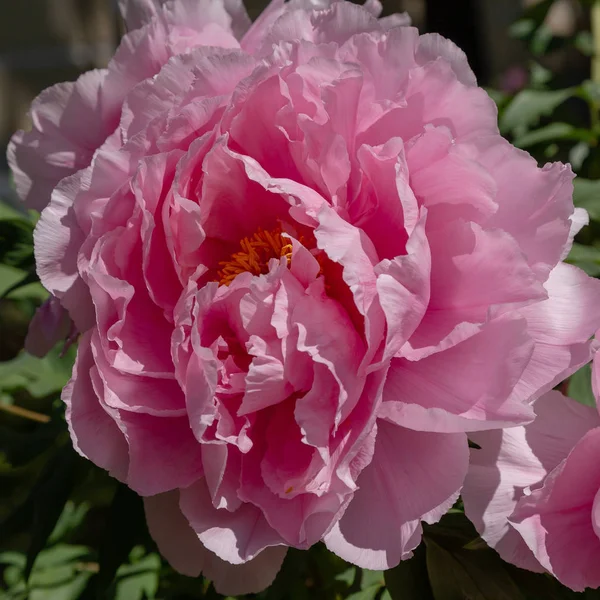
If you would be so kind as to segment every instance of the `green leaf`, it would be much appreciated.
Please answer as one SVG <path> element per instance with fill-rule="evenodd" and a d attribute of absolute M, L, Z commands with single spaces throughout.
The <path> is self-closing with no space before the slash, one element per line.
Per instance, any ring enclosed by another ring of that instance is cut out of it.
<path fill-rule="evenodd" d="M 590 154 L 590 143 L 582 141 L 572 147 L 569 152 L 569 162 L 571 163 L 572 167 L 575 172 L 579 172 L 581 169 L 585 161 Z"/>
<path fill-rule="evenodd" d="M 346 600 L 374 600 L 378 594 L 381 588 L 381 585 L 374 585 L 363 589 L 357 592 L 353 593 L 346 597 Z"/>
<path fill-rule="evenodd" d="M 28 276 L 26 272 L 11 266 L 0 264 L 0 299 L 6 295 Z"/>
<path fill-rule="evenodd" d="M 590 246 L 574 243 L 568 256 L 565 261 L 582 269 L 589 275 L 593 277 L 600 275 L 600 249 L 594 246 Z"/>
<path fill-rule="evenodd" d="M 590 180 L 577 177 L 574 181 L 574 192 L 573 199 L 576 206 L 586 209 L 591 219 L 596 221 L 600 221 L 600 180 Z"/>
<path fill-rule="evenodd" d="M 554 36 L 552 30 L 543 22 L 536 30 L 530 41 L 530 50 L 534 55 L 539 57 L 547 52 Z"/>
<path fill-rule="evenodd" d="M 427 566 L 434 599 L 439 600 L 462 600 L 466 598 L 473 600 L 489 600 L 482 594 L 477 585 L 464 570 L 452 554 L 432 540 L 426 540 L 427 554 Z"/>
<path fill-rule="evenodd" d="M 30 297 L 44 299 L 48 296 L 47 292 L 40 290 L 40 285 L 36 286 L 35 284 L 39 284 L 39 279 L 35 269 L 32 268 L 28 271 L 18 271 L 20 275 L 19 279 L 10 286 L 1 286 L 2 290 L 0 294 L 0 299 L 8 297 L 14 298 L 21 297 Z"/>
<path fill-rule="evenodd" d="M 374 600 L 378 595 L 384 584 L 384 571 L 375 571 L 364 569 L 360 570 L 361 575 L 360 582 L 360 590 L 354 592 L 347 596 L 346 600 Z"/>
<path fill-rule="evenodd" d="M 551 81 L 553 75 L 551 70 L 543 66 L 539 63 L 533 60 L 530 65 L 530 77 L 533 87 L 539 88 L 543 87 Z"/>
<path fill-rule="evenodd" d="M 556 122 L 521 135 L 514 140 L 514 144 L 522 149 L 536 144 L 563 139 L 579 139 L 578 134 L 578 130 L 573 126 L 566 123 L 556 123 Z"/>
<path fill-rule="evenodd" d="M 510 36 L 519 39 L 525 39 L 532 35 L 536 28 L 536 23 L 534 19 L 528 18 L 524 18 L 518 20 L 512 24 L 509 28 L 508 32 Z"/>
<path fill-rule="evenodd" d="M 524 10 L 523 15 L 524 18 L 532 19 L 536 24 L 541 25 L 546 18 L 549 12 L 553 5 L 555 0 L 542 0 L 531 4 Z"/>
<path fill-rule="evenodd" d="M 594 40 L 592 35 L 590 31 L 581 31 L 576 34 L 574 41 L 574 45 L 580 52 L 586 56 L 593 56 L 595 51 L 594 44 Z"/>
<path fill-rule="evenodd" d="M 145 598 L 151 599 L 155 598 L 158 588 L 161 563 L 160 557 L 156 554 L 150 554 L 138 560 L 133 564 L 122 565 L 117 572 L 117 580 L 115 583 L 115 589 L 114 600 L 141 600 Z"/>
<path fill-rule="evenodd" d="M 361 587 L 362 589 L 369 588 L 375 585 L 380 586 L 380 587 L 384 585 L 384 571 L 376 571 L 364 569 L 362 570 Z"/>
<path fill-rule="evenodd" d="M 55 349 L 42 359 L 33 356 L 23 351 L 15 359 L 0 363 L 0 391 L 14 392 L 15 390 L 24 389 L 34 398 L 43 398 L 62 389 L 67 382 L 71 374 L 75 351 L 71 349 L 65 357 L 61 357 L 59 349 Z"/>
<path fill-rule="evenodd" d="M 596 404 L 595 398 L 592 390 L 591 379 L 591 368 L 590 364 L 587 364 L 571 376 L 568 383 L 568 395 L 582 404 L 589 406 L 595 406 Z"/>
<path fill-rule="evenodd" d="M 469 598 L 471 600 L 527 600 L 520 591 L 504 563 L 495 551 L 475 541 L 480 539 L 477 532 L 463 513 L 447 513 L 438 524 L 424 526 L 424 538 L 426 546 L 426 560 L 431 586 L 435 600 L 449 600 Z"/>
<path fill-rule="evenodd" d="M 64 508 L 48 541 L 49 544 L 54 544 L 66 537 L 70 533 L 79 527 L 82 523 L 89 509 L 89 505 L 85 503 L 77 505 L 70 501 L 65 504 Z"/>
<path fill-rule="evenodd" d="M 501 106 L 507 101 L 508 95 L 504 92 L 500 90 L 492 88 L 486 88 L 485 90 L 490 97 L 495 103 L 497 106 Z"/>
<path fill-rule="evenodd" d="M 423 543 L 413 552 L 413 557 L 408 560 L 400 562 L 398 566 L 385 572 L 385 583 L 392 600 L 433 600 L 433 596 L 429 580 L 426 562 L 426 551 L 425 546 Z"/>
<path fill-rule="evenodd" d="M 0 553 L 0 564 L 5 565 L 12 565 L 23 569 L 26 563 L 26 559 L 25 555 L 19 552 L 8 551 Z"/>
<path fill-rule="evenodd" d="M 5 457 L 9 465 L 13 468 L 17 468 L 29 463 L 46 451 L 54 446 L 60 434 L 66 431 L 66 425 L 64 421 L 58 419 L 54 419 L 47 423 L 40 424 L 32 430 L 22 431 L 12 428 L 0 426 L 0 451 Z"/>
<path fill-rule="evenodd" d="M 589 104 L 594 105 L 600 103 L 600 85 L 598 82 L 591 80 L 585 80 L 580 86 L 577 94 Z"/>
<path fill-rule="evenodd" d="M 310 563 L 312 555 L 315 551 L 319 552 L 320 548 L 317 545 L 308 552 L 295 549 L 290 549 L 287 554 L 281 569 L 277 575 L 274 582 L 265 592 L 264 597 L 268 600 L 310 600 L 312 596 L 307 582 L 313 578 L 311 574 Z M 348 587 L 344 581 L 334 581 L 340 588 L 346 591 Z"/>
<path fill-rule="evenodd" d="M 500 130 L 504 133 L 518 133 L 534 126 L 538 123 L 541 117 L 551 115 L 558 106 L 575 94 L 575 88 L 569 88 L 558 90 L 538 90 L 526 89 L 519 92 L 505 110 L 500 119 Z"/>
<path fill-rule="evenodd" d="M 473 600 L 526 600 L 511 577 L 506 571 L 500 558 L 493 550 L 472 551 L 461 549 L 443 547 L 431 538 L 426 538 L 427 556 L 427 565 L 431 584 L 435 600 L 462 600 L 466 598 Z"/>
<path fill-rule="evenodd" d="M 564 587 L 555 579 L 548 574 L 542 574 L 526 571 L 509 564 L 504 565 L 524 596 L 529 600 L 582 600 L 588 596 L 576 593 Z"/>
<path fill-rule="evenodd" d="M 6 265 L 25 270 L 32 268 L 35 264 L 35 260 L 33 252 L 33 228 L 30 222 L 22 219 L 12 219 L 8 220 L 0 220 L 0 262 Z"/>
<path fill-rule="evenodd" d="M 89 559 L 91 555 L 89 547 L 78 545 L 58 544 L 44 550 L 40 553 L 34 569 L 36 571 L 43 569 L 51 569 L 57 566 L 71 563 L 84 561 Z"/>
<path fill-rule="evenodd" d="M 133 548 L 139 543 L 146 533 L 143 504 L 141 499 L 138 495 L 123 484 L 118 484 L 110 509 L 107 526 L 99 548 L 99 572 L 90 581 L 86 592 L 102 598 L 113 582 L 121 565 L 126 562 Z"/>
<path fill-rule="evenodd" d="M 27 218 L 27 214 L 23 211 L 21 211 L 4 200 L 0 200 L 0 220 L 24 219 Z"/>
<path fill-rule="evenodd" d="M 76 481 L 77 468 L 80 458 L 70 446 L 65 446 L 48 462 L 32 490 L 33 502 L 33 520 L 31 538 L 27 552 L 27 561 L 24 574 L 26 580 L 29 576 L 38 555 L 44 548 L 48 539 L 55 527 Z"/>
<path fill-rule="evenodd" d="M 350 568 L 335 576 L 335 579 L 346 584 L 346 586 L 350 587 L 354 581 L 356 577 L 356 567 L 350 567 Z"/>

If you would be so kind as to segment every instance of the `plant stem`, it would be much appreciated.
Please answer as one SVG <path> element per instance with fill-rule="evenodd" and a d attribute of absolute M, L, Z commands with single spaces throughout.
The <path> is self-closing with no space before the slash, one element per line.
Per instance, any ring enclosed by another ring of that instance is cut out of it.
<path fill-rule="evenodd" d="M 600 0 L 594 0 L 591 9 L 591 13 L 590 17 L 593 40 L 594 53 L 592 59 L 591 79 L 596 83 L 600 83 Z"/>
<path fill-rule="evenodd" d="M 51 420 L 49 416 L 36 412 L 14 405 L 4 404 L 0 403 L 0 410 L 10 414 L 41 423 L 47 423 Z"/>
<path fill-rule="evenodd" d="M 600 0 L 594 0 L 591 9 L 590 18 L 594 52 L 592 57 L 591 72 L 591 81 L 600 87 Z M 593 132 L 597 135 L 600 125 L 600 105 L 595 88 L 592 93 L 593 97 L 590 105 L 591 127 Z"/>

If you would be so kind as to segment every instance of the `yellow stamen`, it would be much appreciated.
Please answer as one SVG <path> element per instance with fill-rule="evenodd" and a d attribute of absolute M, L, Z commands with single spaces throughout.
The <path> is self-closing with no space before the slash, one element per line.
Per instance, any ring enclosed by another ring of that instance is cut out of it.
<path fill-rule="evenodd" d="M 244 272 L 250 272 L 256 275 L 268 273 L 268 264 L 270 259 L 286 257 L 288 266 L 291 264 L 291 260 L 293 247 L 288 238 L 283 238 L 281 229 L 277 228 L 270 231 L 259 230 L 251 236 L 243 238 L 240 242 L 241 251 L 232 254 L 229 260 L 220 262 L 218 266 L 223 267 L 217 272 L 219 285 L 229 285 L 236 276 Z"/>

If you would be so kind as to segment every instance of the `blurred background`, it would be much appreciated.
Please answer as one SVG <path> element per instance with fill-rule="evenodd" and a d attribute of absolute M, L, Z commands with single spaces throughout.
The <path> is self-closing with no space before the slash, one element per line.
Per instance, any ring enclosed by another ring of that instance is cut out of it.
<path fill-rule="evenodd" d="M 41 90 L 56 82 L 75 79 L 82 71 L 107 65 L 122 33 L 115 0 L 1 0 L 0 5 L 0 147 L 5 148 L 12 132 L 26 125 L 28 105 Z M 523 66 L 527 59 L 527 47 L 517 35 L 506 35 L 510 27 L 522 15 L 524 8 L 537 4 L 544 6 L 548 2 L 533 0 L 383 0 L 385 13 L 408 11 L 415 25 L 423 31 L 435 31 L 449 37 L 465 50 L 481 84 L 515 89 L 526 84 Z M 545 18 L 541 42 L 571 38 L 575 32 L 587 30 L 586 22 L 587 14 L 579 0 L 555 0 Z M 578 72 L 586 69 L 585 55 L 575 50 L 563 48 L 545 58 L 545 66 L 556 73 L 567 70 L 574 81 L 582 78 Z M 0 196 L 6 196 L 9 192 L 6 158 L 3 150 L 0 154 Z M 256 16 L 266 4 L 266 0 L 246 0 L 251 16 Z"/>
<path fill-rule="evenodd" d="M 28 107 L 37 94 L 54 83 L 76 79 L 81 72 L 107 65 L 124 30 L 114 0 L 0 0 L 0 600 L 192 600 L 221 598 L 208 581 L 177 575 L 160 556 L 146 529 L 140 498 L 75 453 L 69 440 L 60 393 L 70 375 L 75 351 L 56 346 L 43 360 L 27 354 L 22 348 L 30 320 L 47 295 L 36 277 L 32 234 L 38 215 L 17 206 L 4 152 L 13 131 L 28 126 Z M 479 80 L 498 105 L 500 131 L 517 146 L 530 152 L 541 164 L 551 160 L 570 161 L 576 174 L 574 203 L 588 210 L 591 223 L 579 234 L 567 261 L 584 269 L 590 276 L 600 277 L 600 0 L 383 0 L 385 14 L 407 11 L 420 31 L 438 32 L 456 42 L 466 53 Z M 257 600 L 600 600 L 600 591 L 575 594 L 544 575 L 527 573 L 502 562 L 493 550 L 488 549 L 465 517 L 460 500 L 438 525 L 424 527 L 424 540 L 412 559 L 385 573 L 364 570 L 345 563 L 318 544 L 306 552 L 291 550 L 273 586 L 253 599 Z M 588 365 L 561 384 L 561 390 L 584 404 L 594 405 Z M 268 0 L 245 0 L 251 17 L 256 18 Z"/>

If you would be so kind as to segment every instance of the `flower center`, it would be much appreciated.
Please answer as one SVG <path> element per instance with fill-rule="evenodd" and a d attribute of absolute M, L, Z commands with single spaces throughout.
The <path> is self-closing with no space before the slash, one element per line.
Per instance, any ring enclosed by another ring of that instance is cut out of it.
<path fill-rule="evenodd" d="M 236 276 L 244 272 L 249 272 L 255 275 L 266 274 L 268 270 L 268 264 L 271 259 L 276 258 L 286 257 L 288 266 L 291 264 L 292 246 L 288 238 L 283 238 L 281 228 L 279 227 L 270 231 L 259 230 L 251 236 L 243 238 L 240 242 L 241 250 L 231 255 L 230 259 L 219 263 L 220 269 L 217 273 L 219 285 L 229 285 Z"/>

